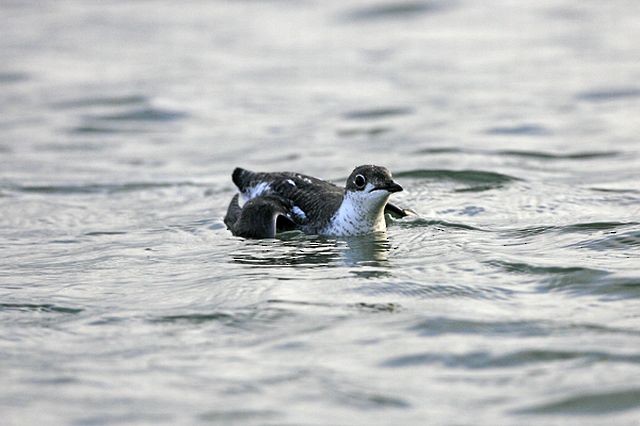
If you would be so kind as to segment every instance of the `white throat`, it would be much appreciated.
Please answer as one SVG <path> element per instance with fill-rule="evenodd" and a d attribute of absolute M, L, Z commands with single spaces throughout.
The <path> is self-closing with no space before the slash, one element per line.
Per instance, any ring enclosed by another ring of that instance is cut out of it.
<path fill-rule="evenodd" d="M 383 190 L 368 192 L 373 188 L 370 183 L 363 191 L 346 191 L 345 196 L 339 208 L 332 218 L 327 226 L 322 233 L 327 235 L 346 236 L 351 236 L 369 234 L 375 232 L 386 231 L 386 225 L 384 217 L 384 208 L 390 195 L 389 191 Z"/>

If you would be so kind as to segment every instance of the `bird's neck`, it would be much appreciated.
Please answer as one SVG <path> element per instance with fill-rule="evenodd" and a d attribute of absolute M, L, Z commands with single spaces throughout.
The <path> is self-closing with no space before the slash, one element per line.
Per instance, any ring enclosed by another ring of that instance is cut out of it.
<path fill-rule="evenodd" d="M 386 230 L 386 226 L 384 216 L 384 208 L 389 196 L 372 199 L 364 193 L 347 191 L 344 196 L 341 205 L 333 217 L 330 225 L 333 231 L 332 233 L 343 235 L 362 235 Z"/>

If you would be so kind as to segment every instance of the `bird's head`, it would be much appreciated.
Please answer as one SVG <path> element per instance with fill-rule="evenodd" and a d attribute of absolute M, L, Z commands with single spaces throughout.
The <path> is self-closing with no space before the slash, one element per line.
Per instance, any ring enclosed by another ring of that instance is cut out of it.
<path fill-rule="evenodd" d="M 381 205 L 385 204 L 390 194 L 401 191 L 404 189 L 393 180 L 391 173 L 384 167 L 373 165 L 363 165 L 355 168 L 347 180 L 345 187 L 345 196 L 355 199 L 372 208 L 377 208 Z"/>

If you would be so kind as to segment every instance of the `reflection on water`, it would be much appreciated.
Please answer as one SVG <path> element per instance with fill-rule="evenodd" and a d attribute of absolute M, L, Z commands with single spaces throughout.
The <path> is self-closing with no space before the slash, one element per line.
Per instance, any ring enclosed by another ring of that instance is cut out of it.
<path fill-rule="evenodd" d="M 243 240 L 243 245 L 230 254 L 231 260 L 241 264 L 250 264 L 268 266 L 302 266 L 311 268 L 318 267 L 336 266 L 336 262 L 340 260 L 340 253 L 338 241 L 326 240 L 312 236 L 308 237 L 296 233 L 292 238 L 289 234 L 285 240 Z"/>
<path fill-rule="evenodd" d="M 233 263 L 268 266 L 280 266 L 320 268 L 348 266 L 354 275 L 365 278 L 381 277 L 387 275 L 385 268 L 389 267 L 388 257 L 391 246 L 386 233 L 378 233 L 371 235 L 338 239 L 304 235 L 298 232 L 289 232 L 278 235 L 279 239 L 273 240 L 243 240 L 243 244 L 229 255 Z"/>
<path fill-rule="evenodd" d="M 391 245 L 386 232 L 381 232 L 370 235 L 357 237 L 345 238 L 346 248 L 341 251 L 343 262 L 351 267 L 350 272 L 355 276 L 366 279 L 376 279 L 391 276 L 391 272 L 392 264 L 389 260 Z"/>

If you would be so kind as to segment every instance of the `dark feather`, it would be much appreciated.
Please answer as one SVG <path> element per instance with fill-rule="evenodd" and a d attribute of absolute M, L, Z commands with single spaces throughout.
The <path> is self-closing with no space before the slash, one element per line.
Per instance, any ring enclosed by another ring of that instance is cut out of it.
<path fill-rule="evenodd" d="M 238 204 L 238 194 L 233 199 L 228 209 L 224 222 L 234 235 L 247 238 L 274 238 L 277 232 L 296 229 L 296 224 L 291 218 L 291 203 L 281 197 L 273 196 L 260 196 L 248 201 L 242 208 Z"/>
<path fill-rule="evenodd" d="M 232 199 L 228 207 L 227 212 L 224 218 L 224 222 L 228 229 L 232 230 L 233 227 L 237 221 L 239 217 L 242 210 L 238 203 L 239 194 L 236 194 Z"/>
<path fill-rule="evenodd" d="M 308 233 L 315 233 L 329 222 L 330 218 L 340 205 L 344 196 L 344 189 L 333 184 L 313 177 L 291 172 L 257 173 L 236 167 L 232 175 L 232 179 L 240 191 L 245 194 L 260 183 L 267 183 L 270 188 L 270 193 L 291 201 L 292 205 L 296 206 L 304 212 L 314 212 L 315 221 L 312 228 L 308 223 L 300 223 L 304 231 Z"/>

